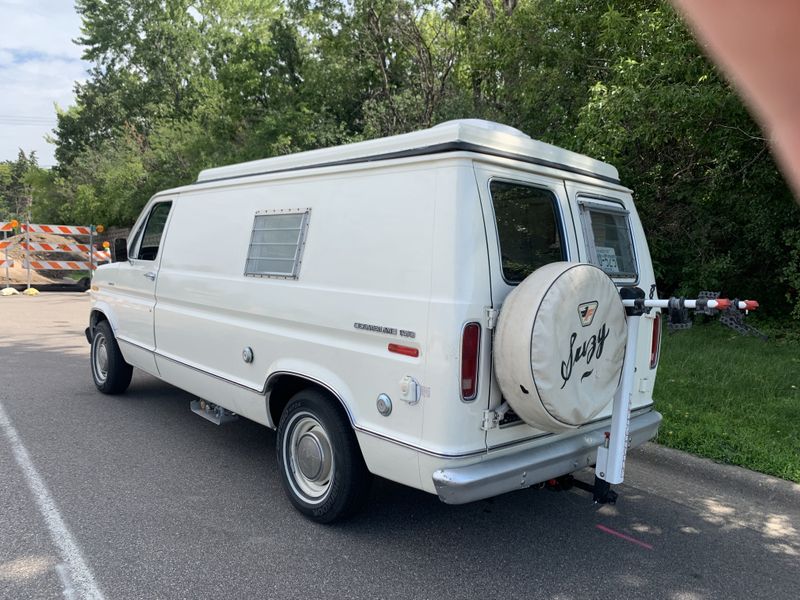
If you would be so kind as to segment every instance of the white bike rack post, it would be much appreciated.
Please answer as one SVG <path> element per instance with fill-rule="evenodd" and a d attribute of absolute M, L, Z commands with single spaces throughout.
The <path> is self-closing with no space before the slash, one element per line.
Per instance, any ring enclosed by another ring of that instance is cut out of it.
<path fill-rule="evenodd" d="M 605 439 L 603 444 L 597 448 L 594 500 L 599 503 L 614 503 L 617 494 L 610 490 L 610 485 L 623 483 L 624 479 L 626 456 L 630 444 L 629 433 L 631 410 L 631 399 L 634 387 L 634 378 L 636 371 L 637 341 L 641 316 L 653 308 L 676 310 L 692 309 L 701 310 L 711 309 L 726 310 L 734 307 L 739 310 L 749 311 L 758 308 L 758 302 L 750 300 L 736 301 L 721 298 L 711 299 L 690 299 L 680 298 L 658 299 L 645 299 L 643 291 L 637 288 L 623 288 L 621 292 L 623 305 L 627 314 L 627 341 L 621 381 L 613 400 L 611 425 L 609 431 L 605 432 Z"/>
<path fill-rule="evenodd" d="M 628 331 L 621 383 L 614 397 L 612 409 L 612 419 L 610 429 L 606 434 L 604 444 L 597 448 L 596 476 L 610 484 L 618 484 L 623 482 L 626 457 L 629 441 L 629 432 L 631 405 L 631 398 L 634 380 L 638 329 L 641 316 L 628 316 Z"/>

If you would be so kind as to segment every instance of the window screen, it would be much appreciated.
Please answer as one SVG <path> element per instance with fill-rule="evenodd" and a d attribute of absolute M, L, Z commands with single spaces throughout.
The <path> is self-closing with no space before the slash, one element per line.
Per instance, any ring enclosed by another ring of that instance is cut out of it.
<path fill-rule="evenodd" d="M 255 217 L 246 264 L 245 275 L 296 278 L 298 275 L 308 222 L 309 211 L 302 212 L 280 212 L 258 213 Z"/>
<path fill-rule="evenodd" d="M 141 237 L 141 242 L 136 257 L 141 260 L 155 260 L 158 254 L 160 243 L 169 213 L 171 206 L 171 202 L 160 202 L 153 207 L 149 215 Z"/>
<path fill-rule="evenodd" d="M 536 269 L 547 264 L 565 259 L 560 230 L 555 196 L 548 190 L 519 184 L 492 180 L 490 187 L 500 244 L 503 274 L 506 281 L 510 283 L 518 283 Z"/>
<path fill-rule="evenodd" d="M 583 224 L 590 256 L 590 262 L 598 266 L 612 277 L 636 279 L 637 275 L 636 265 L 627 210 L 621 207 L 582 202 L 581 209 Z"/>

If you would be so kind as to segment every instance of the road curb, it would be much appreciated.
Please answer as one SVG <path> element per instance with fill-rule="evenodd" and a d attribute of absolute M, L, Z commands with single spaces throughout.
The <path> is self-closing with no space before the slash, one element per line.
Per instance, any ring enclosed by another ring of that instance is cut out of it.
<path fill-rule="evenodd" d="M 675 471 L 685 474 L 690 473 L 695 477 L 707 480 L 709 486 L 734 485 L 738 491 L 744 495 L 751 494 L 763 497 L 768 496 L 770 500 L 784 500 L 788 502 L 800 502 L 800 485 L 783 479 L 753 471 L 742 467 L 721 463 L 650 442 L 631 451 L 631 456 L 635 456 L 639 462 L 648 463 L 652 466 Z"/>

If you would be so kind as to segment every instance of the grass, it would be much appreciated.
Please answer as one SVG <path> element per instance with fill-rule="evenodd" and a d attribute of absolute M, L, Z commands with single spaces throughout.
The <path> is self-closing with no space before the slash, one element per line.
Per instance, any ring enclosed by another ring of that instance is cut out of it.
<path fill-rule="evenodd" d="M 793 336 L 765 341 L 756 338 L 741 336 L 717 323 L 709 323 L 671 334 L 665 332 L 654 395 L 657 408 L 664 418 L 657 440 L 661 444 L 722 462 L 737 465 L 800 483 L 800 340 Z"/>
<path fill-rule="evenodd" d="M 89 276 L 89 271 L 75 271 L 67 274 L 66 277 L 67 279 L 71 279 L 75 281 L 79 281 L 85 277 Z"/>

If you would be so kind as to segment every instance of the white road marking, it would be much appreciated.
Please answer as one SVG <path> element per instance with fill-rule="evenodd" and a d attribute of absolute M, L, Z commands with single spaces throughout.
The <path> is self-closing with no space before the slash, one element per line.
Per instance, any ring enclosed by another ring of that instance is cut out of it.
<path fill-rule="evenodd" d="M 70 600 L 75 598 L 82 600 L 104 600 L 103 594 L 98 587 L 91 571 L 85 561 L 79 548 L 61 516 L 51 495 L 34 465 L 17 432 L 11 423 L 3 406 L 0 401 L 0 427 L 8 440 L 15 459 L 26 480 L 55 545 L 58 549 L 65 564 L 61 565 L 64 570 L 64 574 L 56 568 L 60 578 L 65 585 L 72 581 L 75 587 L 69 586 L 69 593 L 65 587 L 64 595 Z"/>
<path fill-rule="evenodd" d="M 66 600 L 76 600 L 73 586 L 69 576 L 67 567 L 64 563 L 59 563 L 54 567 L 61 581 L 63 589 L 63 594 Z"/>

